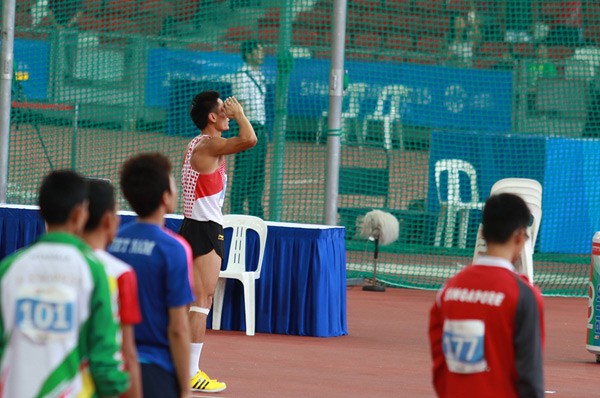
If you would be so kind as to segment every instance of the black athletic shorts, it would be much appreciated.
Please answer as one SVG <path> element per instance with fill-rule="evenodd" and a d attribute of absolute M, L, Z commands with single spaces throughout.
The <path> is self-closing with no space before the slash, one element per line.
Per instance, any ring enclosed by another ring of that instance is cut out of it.
<path fill-rule="evenodd" d="M 207 254 L 213 250 L 223 259 L 224 247 L 224 235 L 222 225 L 219 224 L 212 221 L 199 221 L 187 218 L 184 218 L 178 233 L 190 244 L 194 258 Z"/>
<path fill-rule="evenodd" d="M 143 394 L 143 398 L 179 398 L 180 394 L 180 388 L 175 374 L 171 373 L 156 365 L 152 364 L 140 363 Z"/>

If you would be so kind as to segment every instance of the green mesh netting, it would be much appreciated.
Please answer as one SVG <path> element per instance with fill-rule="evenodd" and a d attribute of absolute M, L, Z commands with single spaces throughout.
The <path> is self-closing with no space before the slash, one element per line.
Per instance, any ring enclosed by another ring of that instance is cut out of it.
<path fill-rule="evenodd" d="M 392 285 L 435 289 L 471 259 L 481 210 L 462 211 L 451 226 L 445 225 L 446 211 L 451 169 L 459 169 L 458 188 L 461 203 L 483 203 L 495 181 L 509 177 L 534 178 L 543 184 L 543 217 L 534 255 L 536 280 L 546 294 L 585 296 L 592 235 L 600 226 L 600 140 L 600 92 L 597 84 L 600 61 L 600 3 L 594 0 L 565 1 L 511 0 L 348 0 L 346 29 L 345 80 L 340 159 L 339 222 L 347 228 L 348 277 L 370 276 L 373 266 L 373 243 L 360 235 L 361 220 L 367 212 L 378 207 L 391 213 L 400 221 L 400 239 L 382 248 L 378 261 L 378 277 Z M 255 175 L 229 160 L 231 183 L 224 210 L 240 209 L 231 199 L 259 194 L 266 219 L 310 223 L 324 222 L 329 62 L 332 38 L 333 0 L 16 0 L 15 79 L 10 144 L 8 203 L 34 204 L 40 178 L 52 168 L 71 167 L 86 175 L 116 180 L 121 162 L 135 152 L 162 151 L 178 166 L 188 140 L 197 133 L 187 114 L 191 97 L 202 90 L 217 89 L 224 96 L 233 95 L 243 62 L 239 51 L 249 39 L 263 45 L 266 59 L 259 69 L 264 74 L 266 170 Z M 457 162 L 439 162 L 446 159 L 460 160 L 474 169 L 473 180 Z M 241 212 L 257 213 L 256 204 L 245 203 Z"/>

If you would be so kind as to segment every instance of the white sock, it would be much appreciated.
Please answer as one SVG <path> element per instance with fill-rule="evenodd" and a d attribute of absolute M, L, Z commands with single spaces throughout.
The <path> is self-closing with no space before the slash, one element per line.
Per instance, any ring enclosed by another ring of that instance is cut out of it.
<path fill-rule="evenodd" d="M 190 354 L 190 371 L 191 377 L 195 376 L 196 374 L 199 370 L 199 365 L 200 357 L 203 345 L 203 343 L 191 343 Z"/>

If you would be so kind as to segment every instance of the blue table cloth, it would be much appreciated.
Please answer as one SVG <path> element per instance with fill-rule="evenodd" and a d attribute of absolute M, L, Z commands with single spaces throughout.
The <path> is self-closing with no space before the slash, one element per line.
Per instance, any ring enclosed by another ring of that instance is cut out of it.
<path fill-rule="evenodd" d="M 346 304 L 346 260 L 345 231 L 343 227 L 267 222 L 268 233 L 261 276 L 256 282 L 256 332 L 328 337 L 347 335 Z M 34 241 L 44 230 L 44 225 L 35 206 L 18 206 L 2 205 L 0 209 L 0 259 Z M 225 330 L 245 330 L 243 292 L 241 283 L 233 280 L 227 280 L 221 328 Z M 256 234 L 249 233 L 247 237 L 247 251 L 248 267 L 255 269 L 258 261 L 258 240 Z M 181 216 L 167 216 L 166 227 L 177 232 L 181 221 Z M 135 215 L 129 212 L 120 212 L 122 224 L 133 222 Z M 225 230 L 226 246 L 225 261 L 228 254 L 228 244 L 231 238 L 231 230 Z M 210 315 L 208 326 L 212 327 Z"/>
<path fill-rule="evenodd" d="M 33 206 L 22 206 L 2 205 L 0 208 L 0 259 L 1 259 L 21 248 L 34 242 L 41 233 L 45 232 L 45 226 L 43 221 L 39 216 L 37 207 Z"/>

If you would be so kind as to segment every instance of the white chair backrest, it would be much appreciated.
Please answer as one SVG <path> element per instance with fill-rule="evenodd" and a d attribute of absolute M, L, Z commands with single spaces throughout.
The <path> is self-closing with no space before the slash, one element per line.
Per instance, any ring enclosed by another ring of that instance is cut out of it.
<path fill-rule="evenodd" d="M 535 247 L 538 232 L 541 221 L 542 213 L 542 185 L 537 181 L 532 179 L 518 178 L 508 178 L 497 181 L 492 187 L 490 194 L 512 193 L 518 195 L 526 202 L 533 217 L 533 222 L 529 229 L 532 248 Z"/>
<path fill-rule="evenodd" d="M 374 112 L 374 116 L 381 117 L 388 115 L 393 119 L 400 119 L 400 107 L 403 99 L 409 95 L 410 91 L 408 88 L 403 85 L 388 85 L 383 88 L 381 93 L 379 96 L 376 107 Z M 385 106 L 389 103 L 389 107 Z"/>
<path fill-rule="evenodd" d="M 532 179 L 522 178 L 506 178 L 498 181 L 492 186 L 491 193 L 500 192 L 510 192 L 518 194 L 519 193 L 529 193 L 534 192 L 540 196 L 541 196 L 542 192 L 542 188 L 541 184 L 537 181 Z"/>
<path fill-rule="evenodd" d="M 534 281 L 533 260 L 532 258 L 542 216 L 542 186 L 538 181 L 530 179 L 516 178 L 508 178 L 497 181 L 492 187 L 490 195 L 505 193 L 510 193 L 518 195 L 525 201 L 532 215 L 533 221 L 532 225 L 528 228 L 528 232 L 530 239 L 526 242 L 519 258 L 515 264 L 518 270 L 526 275 L 532 283 Z M 482 227 L 480 225 L 473 259 L 474 263 L 478 257 L 486 252 L 486 245 L 481 232 Z"/>
<path fill-rule="evenodd" d="M 259 254 L 257 268 L 255 272 L 255 280 L 260 277 L 266 242 L 267 232 L 267 225 L 261 218 L 245 215 L 230 215 L 224 215 L 223 222 L 223 228 L 233 228 L 231 242 L 228 259 L 227 268 L 225 271 L 242 272 L 246 272 L 246 236 L 248 228 L 254 231 L 259 235 Z"/>
<path fill-rule="evenodd" d="M 360 105 L 365 96 L 367 88 L 367 84 L 363 83 L 353 83 L 348 85 L 348 88 L 346 93 L 347 103 L 343 110 L 343 117 L 358 117 L 360 110 Z"/>
<path fill-rule="evenodd" d="M 436 162 L 435 167 L 435 179 L 439 203 L 443 203 L 441 192 L 441 175 L 444 171 L 448 173 L 447 192 L 447 203 L 465 203 L 462 199 L 460 193 L 460 173 L 463 172 L 468 176 L 470 184 L 471 198 L 470 202 L 474 203 L 479 202 L 479 196 L 477 184 L 477 174 L 475 168 L 467 161 L 460 159 L 441 159 Z"/>

